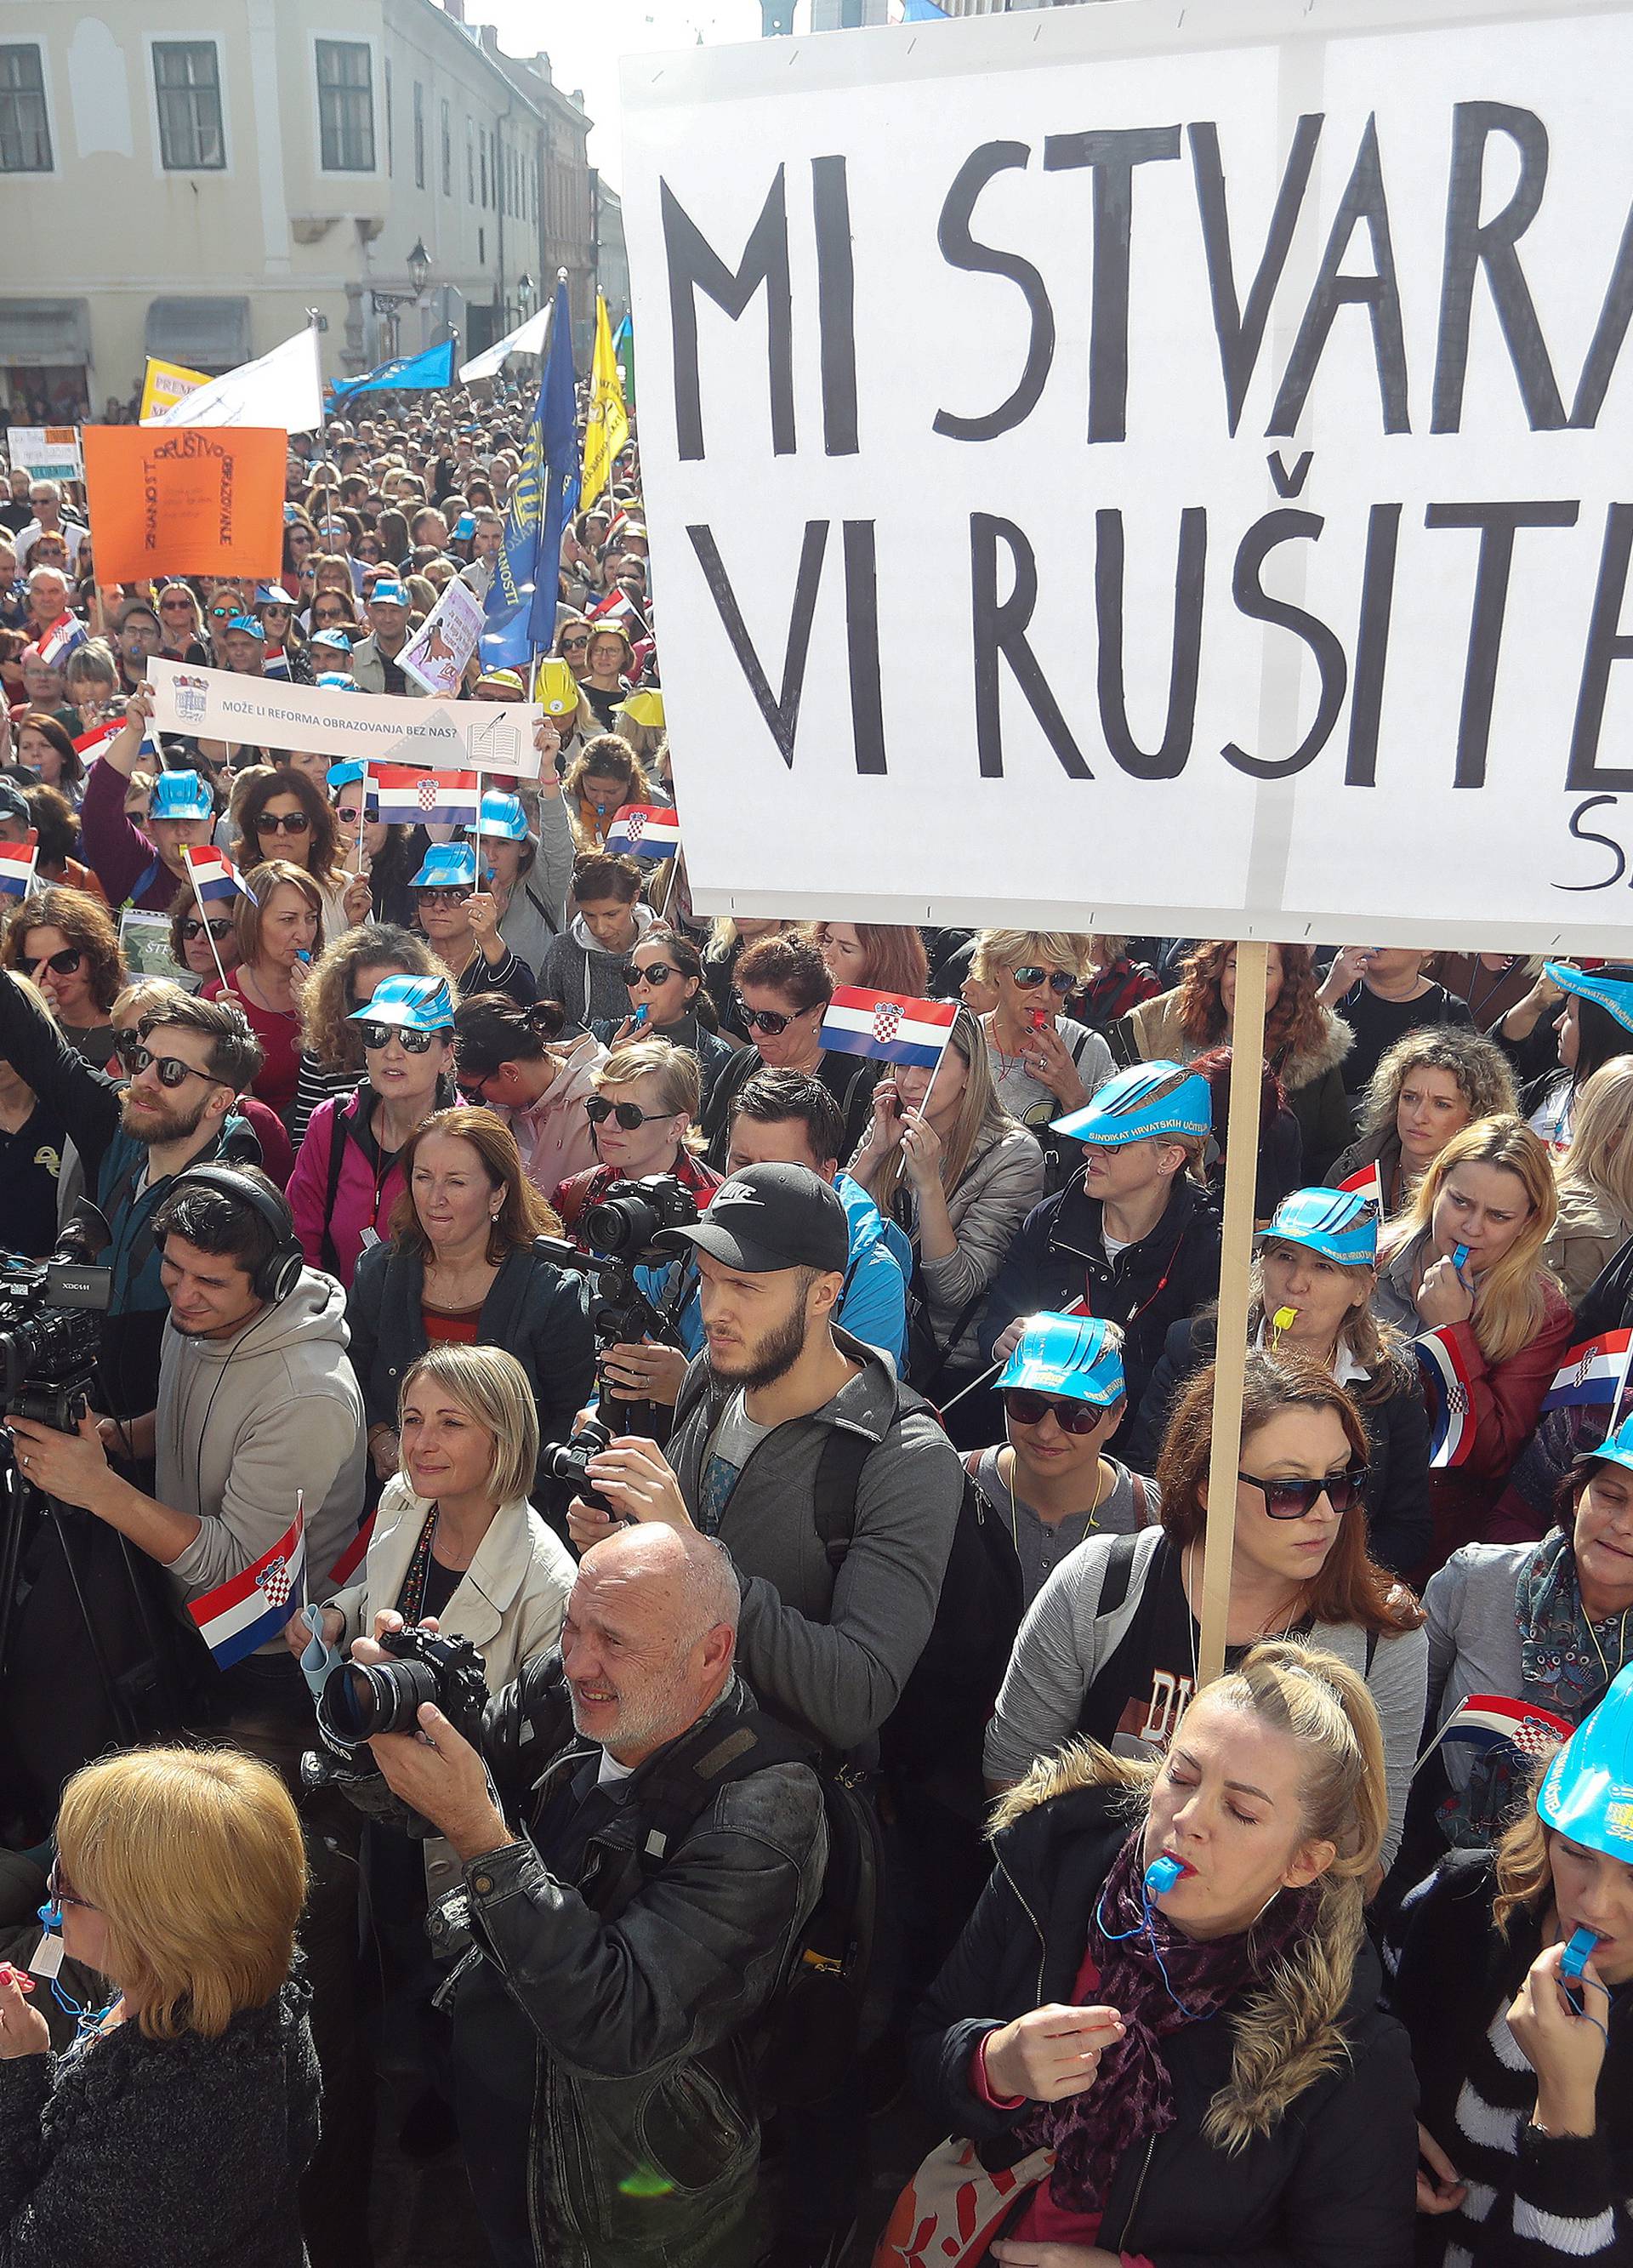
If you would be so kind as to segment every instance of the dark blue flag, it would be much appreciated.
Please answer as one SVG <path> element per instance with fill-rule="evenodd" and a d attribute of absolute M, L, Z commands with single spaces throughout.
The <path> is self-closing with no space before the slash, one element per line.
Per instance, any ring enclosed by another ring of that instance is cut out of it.
<path fill-rule="evenodd" d="M 526 669 L 533 652 L 548 650 L 554 641 L 562 539 L 577 502 L 579 487 L 575 382 L 567 286 L 564 279 L 558 283 L 542 381 L 487 600 L 481 654 L 489 666 Z"/>

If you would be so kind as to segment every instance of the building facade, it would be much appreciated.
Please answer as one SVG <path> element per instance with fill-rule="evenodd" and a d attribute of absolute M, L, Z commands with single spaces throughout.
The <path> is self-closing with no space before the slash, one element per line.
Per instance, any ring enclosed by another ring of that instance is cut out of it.
<path fill-rule="evenodd" d="M 148 355 L 215 372 L 268 350 L 319 311 L 329 375 L 349 375 L 456 330 L 460 357 L 478 351 L 520 319 L 524 305 L 568 265 L 587 319 L 593 306 L 587 116 L 550 81 L 548 59 L 501 57 L 491 29 L 468 27 L 455 0 L 178 0 L 163 12 L 133 0 L 91 0 L 95 12 L 0 0 L 0 193 L 7 256 L 0 274 L 0 403 L 16 423 L 102 414 L 138 390 Z M 408 271 L 415 247 L 423 249 L 429 280 L 417 292 Z"/>
<path fill-rule="evenodd" d="M 596 224 L 596 286 L 606 299 L 614 332 L 631 309 L 629 272 L 620 194 L 599 173 L 594 175 Z"/>

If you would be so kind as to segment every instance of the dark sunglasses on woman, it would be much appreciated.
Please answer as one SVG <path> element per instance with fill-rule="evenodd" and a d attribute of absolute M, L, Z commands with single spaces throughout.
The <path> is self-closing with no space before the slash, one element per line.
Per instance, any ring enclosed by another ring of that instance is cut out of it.
<path fill-rule="evenodd" d="M 623 963 L 619 973 L 626 988 L 632 990 L 641 982 L 654 986 L 661 984 L 680 973 L 674 966 L 661 961 L 642 968 L 632 961 Z"/>
<path fill-rule="evenodd" d="M 621 1102 L 615 1104 L 601 1096 L 594 1096 L 586 1100 L 584 1106 L 587 1118 L 592 1125 L 601 1125 L 613 1117 L 623 1130 L 634 1131 L 649 1121 L 661 1120 L 674 1116 L 672 1112 L 645 1113 L 634 1104 Z"/>
<path fill-rule="evenodd" d="M 386 1047 L 394 1037 L 399 1040 L 405 1051 L 416 1055 L 425 1054 L 441 1035 L 393 1024 L 366 1022 L 360 1025 L 363 1047 L 369 1051 L 378 1051 Z"/>
<path fill-rule="evenodd" d="M 772 1036 L 784 1032 L 795 1019 L 794 1015 L 776 1012 L 766 1012 L 751 1009 L 738 994 L 735 998 L 736 1011 L 739 1020 L 752 1028 L 757 1028 Z"/>
<path fill-rule="evenodd" d="M 1061 970 L 1049 971 L 1038 965 L 1026 964 L 1014 968 L 1011 972 L 1017 987 L 1025 990 L 1035 989 L 1047 980 L 1050 990 L 1063 998 L 1072 992 L 1077 987 L 1078 981 L 1075 975 Z"/>
<path fill-rule="evenodd" d="M 1007 1416 L 1014 1422 L 1026 1425 L 1039 1425 L 1051 1413 L 1063 1432 L 1078 1436 L 1091 1434 L 1106 1420 L 1106 1408 L 1073 1398 L 1056 1397 L 1025 1388 L 1012 1388 L 1004 1389 L 1003 1401 Z"/>
<path fill-rule="evenodd" d="M 1365 1465 L 1353 1465 L 1340 1474 L 1316 1479 L 1278 1478 L 1268 1479 L 1238 1470 L 1238 1480 L 1262 1491 L 1267 1514 L 1273 1520 L 1294 1521 L 1306 1516 L 1319 1498 L 1325 1494 L 1335 1513 L 1342 1515 L 1361 1501 L 1369 1469 Z"/>
<path fill-rule="evenodd" d="M 180 935 L 184 942 L 194 942 L 207 930 L 211 939 L 218 943 L 232 934 L 234 924 L 231 917 L 219 917 L 207 920 L 189 916 L 180 923 Z"/>
<path fill-rule="evenodd" d="M 309 816 L 302 811 L 276 816 L 263 811 L 255 822 L 257 834 L 271 834 L 282 831 L 292 836 L 298 836 L 308 832 L 312 824 Z"/>
<path fill-rule="evenodd" d="M 74 972 L 80 965 L 84 957 L 81 949 L 67 947 L 44 958 L 36 964 L 36 972 L 46 969 L 64 976 Z"/>

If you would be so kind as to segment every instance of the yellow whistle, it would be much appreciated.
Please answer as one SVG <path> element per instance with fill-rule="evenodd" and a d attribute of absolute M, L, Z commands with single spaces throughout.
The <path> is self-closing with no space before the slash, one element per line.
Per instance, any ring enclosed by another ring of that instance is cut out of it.
<path fill-rule="evenodd" d="M 1291 1307 L 1284 1307 L 1276 1312 L 1272 1319 L 1276 1343 L 1296 1320 L 1298 1310 Z"/>

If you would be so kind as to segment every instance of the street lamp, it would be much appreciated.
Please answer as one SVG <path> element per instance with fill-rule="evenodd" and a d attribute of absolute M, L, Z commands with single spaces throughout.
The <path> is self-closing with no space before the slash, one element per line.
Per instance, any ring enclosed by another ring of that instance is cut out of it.
<path fill-rule="evenodd" d="M 431 261 L 421 238 L 417 237 L 415 245 L 408 258 L 407 270 L 416 298 L 423 293 L 430 274 Z"/>
<path fill-rule="evenodd" d="M 518 298 L 522 319 L 525 322 L 532 313 L 535 298 L 535 286 L 530 275 L 524 271 L 518 280 L 517 288 Z"/>

